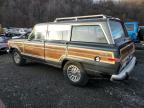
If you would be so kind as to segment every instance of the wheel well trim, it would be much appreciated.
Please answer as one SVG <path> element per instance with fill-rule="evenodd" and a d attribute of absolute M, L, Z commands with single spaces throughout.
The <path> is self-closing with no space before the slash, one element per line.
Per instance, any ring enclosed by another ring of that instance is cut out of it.
<path fill-rule="evenodd" d="M 63 69 L 64 65 L 69 61 L 78 63 L 84 68 L 85 72 L 86 70 L 82 62 L 70 59 L 64 59 L 61 64 L 61 68 Z"/>

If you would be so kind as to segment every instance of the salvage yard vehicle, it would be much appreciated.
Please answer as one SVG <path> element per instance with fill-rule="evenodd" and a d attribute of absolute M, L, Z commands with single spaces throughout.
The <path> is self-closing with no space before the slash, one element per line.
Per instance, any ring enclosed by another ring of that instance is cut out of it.
<path fill-rule="evenodd" d="M 138 34 L 139 30 L 139 26 L 138 22 L 125 22 L 125 24 L 128 34 L 132 41 L 137 43 L 138 42 L 139 42 Z"/>
<path fill-rule="evenodd" d="M 27 33 L 16 36 L 13 36 L 12 39 L 27 39 L 30 33 L 31 32 L 27 32 Z"/>
<path fill-rule="evenodd" d="M 8 39 L 5 35 L 1 34 L 0 37 L 0 52 L 6 52 L 8 49 Z"/>
<path fill-rule="evenodd" d="M 142 39 L 143 42 L 144 40 L 144 26 L 139 26 L 139 35 L 141 35 Z"/>
<path fill-rule="evenodd" d="M 9 46 L 9 52 L 13 52 L 12 53 L 13 60 L 16 65 L 24 65 L 27 59 L 29 59 L 37 61 L 63 69 L 64 76 L 71 84 L 76 85 L 83 85 L 87 84 L 89 77 L 93 77 L 98 75 L 107 76 L 111 76 L 110 79 L 111 81 L 116 80 L 124 80 L 128 76 L 129 76 L 135 65 L 136 61 L 136 57 L 134 56 L 135 48 L 134 44 L 129 38 L 126 31 L 124 24 L 120 19 L 104 15 L 93 15 L 91 16 L 81 16 L 75 17 L 57 18 L 54 22 L 37 24 L 34 28 L 28 39 L 23 39 L 11 40 L 8 42 Z"/>

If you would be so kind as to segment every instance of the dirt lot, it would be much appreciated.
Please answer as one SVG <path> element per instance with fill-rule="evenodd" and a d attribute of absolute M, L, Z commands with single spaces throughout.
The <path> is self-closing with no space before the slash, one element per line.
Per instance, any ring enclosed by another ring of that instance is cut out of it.
<path fill-rule="evenodd" d="M 53 68 L 53 67 L 36 63 L 30 63 L 23 67 L 19 67 L 14 65 L 9 55 L 5 54 L 0 56 L 0 98 L 3 102 L 7 108 L 89 108 L 110 108 L 123 108 L 121 107 L 128 108 L 144 108 L 144 63 L 140 62 L 139 62 L 134 70 L 130 80 L 125 81 L 121 82 L 110 82 L 109 79 L 100 79 L 90 80 L 87 86 L 82 88 L 83 87 L 76 87 L 69 84 L 65 81 L 63 77 L 62 72 L 60 69 Z"/>

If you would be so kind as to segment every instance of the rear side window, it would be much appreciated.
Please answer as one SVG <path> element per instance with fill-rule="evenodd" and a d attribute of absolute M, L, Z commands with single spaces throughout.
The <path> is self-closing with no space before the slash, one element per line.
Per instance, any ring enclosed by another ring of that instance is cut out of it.
<path fill-rule="evenodd" d="M 70 38 L 69 33 L 71 32 L 67 31 L 49 31 L 49 40 L 63 40 L 68 41 L 70 39 L 69 36 Z"/>
<path fill-rule="evenodd" d="M 60 40 L 69 41 L 70 39 L 70 34 L 71 26 L 67 25 L 49 25 L 48 27 L 48 31 L 49 35 L 48 40 Z"/>
<path fill-rule="evenodd" d="M 114 40 L 119 39 L 123 37 L 126 37 L 126 35 L 123 27 L 121 23 L 117 21 L 110 21 L 110 25 L 112 36 Z"/>
<path fill-rule="evenodd" d="M 62 40 L 63 35 L 62 37 L 62 31 L 49 31 L 49 40 Z"/>
<path fill-rule="evenodd" d="M 91 26 L 87 25 L 86 26 L 84 25 L 80 26 L 73 26 L 72 33 L 72 39 L 70 40 L 75 41 L 88 42 L 103 43 L 107 43 L 107 41 L 103 31 L 102 32 L 102 28 L 98 25 L 89 25 Z"/>

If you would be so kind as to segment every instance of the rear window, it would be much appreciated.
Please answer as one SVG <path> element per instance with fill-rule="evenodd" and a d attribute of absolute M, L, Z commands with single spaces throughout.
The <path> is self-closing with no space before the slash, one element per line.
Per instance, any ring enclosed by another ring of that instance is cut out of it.
<path fill-rule="evenodd" d="M 133 31 L 134 29 L 134 24 L 125 24 L 127 31 Z"/>
<path fill-rule="evenodd" d="M 74 41 L 87 42 L 104 43 L 107 43 L 107 41 L 103 31 L 99 25 L 85 25 L 87 26 L 83 25 L 81 26 L 73 26 L 72 33 L 72 39 L 70 40 Z"/>
<path fill-rule="evenodd" d="M 112 36 L 114 40 L 124 37 L 126 37 L 124 29 L 121 23 L 117 21 L 110 21 L 110 25 Z"/>

